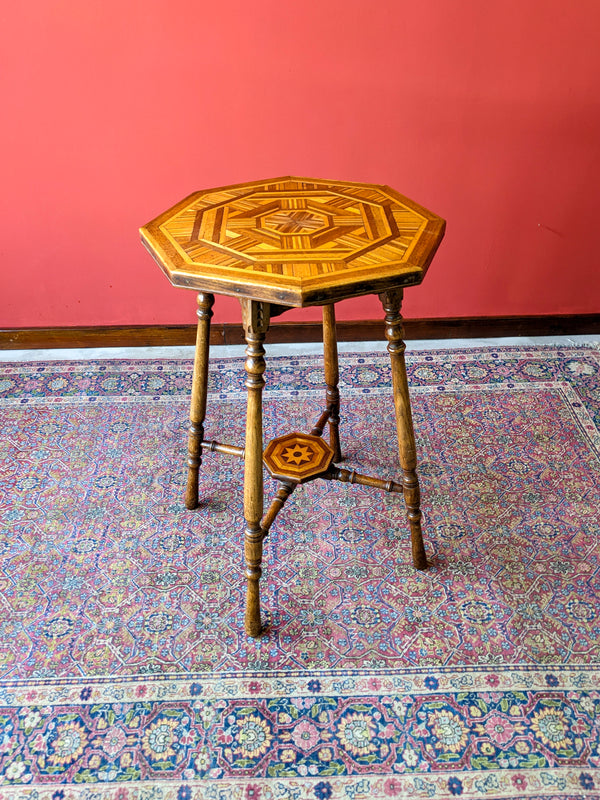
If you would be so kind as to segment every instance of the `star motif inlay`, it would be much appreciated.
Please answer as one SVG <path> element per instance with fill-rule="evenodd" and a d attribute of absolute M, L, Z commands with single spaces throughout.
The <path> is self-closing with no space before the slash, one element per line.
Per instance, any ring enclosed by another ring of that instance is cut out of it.
<path fill-rule="evenodd" d="M 282 455 L 286 462 L 298 465 L 310 461 L 314 454 L 307 446 L 295 445 L 285 449 Z"/>

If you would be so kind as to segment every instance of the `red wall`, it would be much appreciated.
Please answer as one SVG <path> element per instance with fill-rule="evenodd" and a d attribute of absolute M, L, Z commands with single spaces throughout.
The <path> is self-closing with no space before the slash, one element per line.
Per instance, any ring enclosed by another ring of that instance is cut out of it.
<path fill-rule="evenodd" d="M 138 241 L 137 227 L 195 189 L 286 174 L 388 183 L 449 220 L 447 235 L 423 286 L 407 292 L 406 315 L 419 317 L 600 312 L 600 284 L 596 218 L 600 183 L 599 6 L 596 0 L 410 0 L 305 0 L 300 4 L 275 0 L 144 0 L 30 0 L 4 4 L 0 16 L 0 60 L 2 202 L 0 327 L 180 323 L 194 320 L 193 293 L 171 288 Z M 343 304 L 340 317 L 379 317 L 376 299 Z M 218 302 L 216 320 L 239 319 L 235 300 Z"/>

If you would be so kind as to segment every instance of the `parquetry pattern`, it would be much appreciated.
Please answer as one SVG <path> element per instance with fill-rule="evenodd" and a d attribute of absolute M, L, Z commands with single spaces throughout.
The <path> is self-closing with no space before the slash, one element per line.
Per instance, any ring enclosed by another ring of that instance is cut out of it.
<path fill-rule="evenodd" d="M 141 229 L 142 239 L 176 285 L 190 285 L 190 278 L 223 282 L 214 289 L 231 293 L 230 281 L 237 280 L 249 285 L 287 286 L 300 305 L 307 290 L 326 281 L 327 276 L 349 286 L 363 280 L 369 270 L 375 277 L 404 276 L 404 285 L 420 281 L 443 232 L 443 221 L 387 186 L 285 178 L 195 193 Z"/>

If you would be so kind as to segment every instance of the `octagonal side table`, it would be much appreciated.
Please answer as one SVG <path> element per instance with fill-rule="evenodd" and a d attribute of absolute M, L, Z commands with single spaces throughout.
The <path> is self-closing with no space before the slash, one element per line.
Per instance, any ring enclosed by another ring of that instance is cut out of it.
<path fill-rule="evenodd" d="M 360 484 L 404 495 L 410 529 L 413 564 L 419 570 L 427 567 L 421 528 L 420 493 L 416 469 L 417 460 L 405 363 L 401 306 L 404 287 L 420 284 L 444 235 L 445 221 L 387 186 L 293 177 L 285 177 L 197 191 L 140 229 L 142 241 L 173 285 L 198 290 L 198 327 L 190 412 L 186 506 L 191 509 L 198 505 L 198 479 L 204 450 L 240 457 L 244 460 L 245 551 L 247 586 L 245 630 L 253 638 L 262 632 L 259 595 L 263 542 L 280 509 L 298 484 L 319 478 Z M 338 369 L 334 303 L 339 300 L 375 293 L 380 297 L 385 314 L 385 330 L 390 356 L 401 474 L 401 481 L 386 481 L 335 466 L 340 462 Z M 262 404 L 265 366 L 264 342 L 270 319 L 294 307 L 322 306 L 325 365 L 326 408 L 309 434 L 288 431 L 263 447 Z M 239 297 L 246 341 L 247 405 L 245 447 L 205 439 L 204 426 L 207 402 L 210 322 L 215 293 Z M 281 485 L 264 517 L 263 465 Z M 326 424 L 329 428 L 329 446 L 322 438 Z"/>

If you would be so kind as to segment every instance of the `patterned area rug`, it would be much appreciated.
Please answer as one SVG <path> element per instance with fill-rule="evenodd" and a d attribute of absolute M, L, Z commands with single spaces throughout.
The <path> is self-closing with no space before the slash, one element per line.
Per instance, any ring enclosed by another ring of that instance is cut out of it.
<path fill-rule="evenodd" d="M 182 505 L 190 364 L 182 361 L 45 362 L 0 367 L 0 500 L 0 800 L 201 800 L 365 800 L 369 798 L 599 798 L 600 789 L 600 351 L 590 348 L 505 348 L 409 353 L 409 376 L 420 459 L 425 541 L 431 568 L 421 574 L 412 568 L 402 499 L 362 487 L 317 481 L 299 488 L 281 512 L 266 543 L 262 593 L 268 634 L 257 642 L 243 635 L 242 463 L 226 456 L 206 454 L 200 509 L 189 513 Z M 356 354 L 341 358 L 342 446 L 347 465 L 387 479 L 398 474 L 388 359 L 385 355 Z M 265 417 L 266 438 L 312 427 L 322 408 L 322 362 L 318 357 L 268 359 Z M 207 436 L 236 445 L 243 441 L 244 375 L 240 359 L 212 362 Z M 266 477 L 267 498 L 277 485 Z"/>

